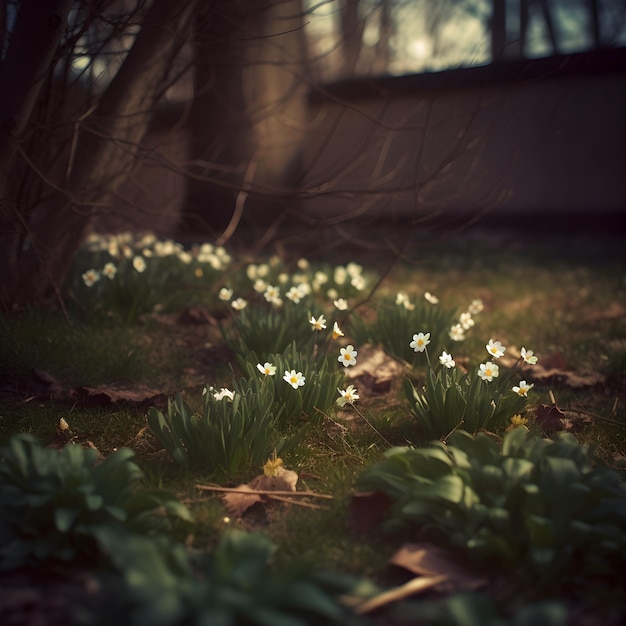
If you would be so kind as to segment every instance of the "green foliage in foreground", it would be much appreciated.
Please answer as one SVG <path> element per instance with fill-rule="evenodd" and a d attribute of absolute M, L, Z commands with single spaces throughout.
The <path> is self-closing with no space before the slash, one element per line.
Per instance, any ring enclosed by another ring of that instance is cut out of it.
<path fill-rule="evenodd" d="M 171 519 L 190 520 L 188 509 L 165 493 L 137 489 L 143 474 L 133 460 L 134 452 L 122 448 L 99 463 L 96 450 L 69 445 L 60 450 L 45 448 L 31 435 L 21 434 L 12 437 L 8 446 L 0 450 L 0 569 L 8 570 L 50 561 L 84 561 L 94 564 L 111 556 L 106 549 L 106 537 L 112 532 L 149 532 L 172 529 Z M 157 510 L 166 512 L 167 516 L 157 515 Z"/>
<path fill-rule="evenodd" d="M 418 449 L 396 448 L 389 450 L 385 460 L 367 469 L 357 481 L 361 490 L 380 490 L 390 495 L 394 502 L 388 527 L 408 526 L 423 535 L 460 550 L 479 563 L 497 566 L 528 583 L 548 586 L 557 585 L 571 577 L 602 577 L 618 579 L 622 576 L 626 562 L 626 488 L 618 472 L 604 467 L 593 467 L 588 449 L 578 443 L 572 435 L 565 433 L 553 441 L 530 435 L 521 427 L 507 434 L 501 447 L 484 433 L 474 437 L 460 430 L 450 437 L 450 446 L 435 441 L 432 446 Z"/>
<path fill-rule="evenodd" d="M 339 596 L 354 591 L 356 579 L 315 570 L 295 562 L 282 569 L 273 568 L 272 561 L 276 548 L 274 544 L 261 534 L 249 534 L 242 531 L 229 531 L 211 553 L 192 557 L 178 544 L 164 551 L 159 544 L 138 537 L 118 548 L 116 562 L 117 574 L 103 577 L 103 587 L 111 592 L 102 604 L 84 606 L 81 610 L 82 622 L 91 626 L 115 623 L 131 626 L 181 626 L 185 624 L 284 626 L 305 626 L 315 624 L 351 624 L 355 616 L 339 602 Z"/>
<path fill-rule="evenodd" d="M 511 391 L 510 375 L 495 379 L 490 382 L 482 381 L 475 370 L 464 374 L 457 368 L 450 369 L 442 367 L 437 370 L 428 367 L 426 374 L 426 384 L 422 391 L 418 391 L 409 379 L 404 381 L 404 389 L 411 413 L 415 418 L 420 433 L 426 439 L 435 439 L 444 438 L 461 426 L 467 432 L 475 433 L 483 429 L 495 432 L 500 431 L 507 426 L 512 417 L 523 412 L 527 404 L 527 398 Z"/>
<path fill-rule="evenodd" d="M 178 393 L 174 399 L 169 399 L 165 413 L 151 406 L 148 413 L 148 424 L 160 442 L 177 462 L 197 471 L 227 473 L 231 476 L 247 470 L 251 467 L 263 465 L 274 449 L 280 449 L 275 427 L 281 410 L 275 411 L 272 393 L 266 390 L 257 391 L 242 388 L 231 398 L 215 399 L 210 392 L 206 393 L 202 410 L 199 415 Z"/>

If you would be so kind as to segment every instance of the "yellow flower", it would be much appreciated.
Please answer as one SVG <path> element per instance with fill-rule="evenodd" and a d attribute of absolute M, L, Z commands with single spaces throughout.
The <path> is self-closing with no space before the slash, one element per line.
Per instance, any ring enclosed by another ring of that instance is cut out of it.
<path fill-rule="evenodd" d="M 507 427 L 506 431 L 508 432 L 516 428 L 521 427 L 526 427 L 528 420 L 527 418 L 523 418 L 521 415 L 517 414 L 511 418 L 511 424 Z"/>
<path fill-rule="evenodd" d="M 283 460 L 275 455 L 275 452 L 270 459 L 266 463 L 263 467 L 264 474 L 269 477 L 278 477 L 278 476 L 283 465 Z"/>

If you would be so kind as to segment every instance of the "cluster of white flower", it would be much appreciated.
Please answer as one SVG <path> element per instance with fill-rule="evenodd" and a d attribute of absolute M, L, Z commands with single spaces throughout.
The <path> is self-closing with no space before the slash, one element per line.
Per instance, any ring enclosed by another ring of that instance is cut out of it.
<path fill-rule="evenodd" d="M 174 256 L 184 264 L 188 265 L 195 261 L 200 264 L 209 264 L 213 270 L 222 271 L 226 269 L 232 260 L 225 248 L 208 243 L 197 246 L 188 251 L 181 244 L 170 239 L 159 240 L 153 233 L 148 233 L 138 236 L 129 232 L 106 235 L 94 233 L 88 236 L 86 243 L 87 250 L 93 252 L 106 252 L 116 261 L 130 260 L 135 271 L 142 274 L 147 268 L 146 259 Z M 105 265 L 101 271 L 94 269 L 89 269 L 82 274 L 82 279 L 86 286 L 91 287 L 103 276 L 113 280 L 118 271 L 118 266 L 110 260 Z M 198 266 L 193 273 L 200 278 L 205 272 Z"/>
<path fill-rule="evenodd" d="M 449 337 L 454 341 L 463 341 L 465 338 L 465 333 L 475 325 L 474 316 L 481 312 L 484 308 L 484 305 L 481 299 L 474 299 L 470 304 L 467 311 L 461 313 L 457 323 L 452 326 L 449 333 Z"/>
<path fill-rule="evenodd" d="M 490 382 L 499 376 L 499 366 L 492 361 L 502 357 L 507 348 L 498 341 L 490 338 L 485 347 L 492 359 L 491 361 L 479 365 L 478 371 L 478 375 L 484 382 Z M 412 341 L 408 345 L 416 352 L 424 352 L 430 341 L 430 333 L 419 332 L 413 335 Z M 524 380 L 520 380 L 519 384 L 511 389 L 520 396 L 526 396 L 528 392 L 535 384 L 529 384 Z M 520 359 L 529 364 L 537 364 L 537 358 L 532 351 L 522 347 L 520 353 Z M 455 362 L 452 356 L 444 350 L 439 357 L 439 361 L 442 366 L 450 369 L 455 367 Z"/>

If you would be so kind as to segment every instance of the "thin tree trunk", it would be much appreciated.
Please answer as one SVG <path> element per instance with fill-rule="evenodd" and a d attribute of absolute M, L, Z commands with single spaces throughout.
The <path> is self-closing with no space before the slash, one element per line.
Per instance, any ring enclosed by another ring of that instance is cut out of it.
<path fill-rule="evenodd" d="M 21 230 L 19 211 L 10 195 L 10 177 L 17 152 L 41 88 L 44 82 L 64 31 L 68 13 L 73 0 L 51 0 L 45 3 L 38 0 L 24 0 L 20 7 L 5 58 L 0 65 L 0 158 L 0 259 L 0 279 L 3 278 L 4 270 L 15 263 L 17 237 L 13 236 L 16 230 Z"/>
<path fill-rule="evenodd" d="M 491 21 L 491 49 L 492 63 L 500 62 L 504 58 L 506 43 L 506 4 L 505 0 L 493 0 L 493 5 Z"/>
<path fill-rule="evenodd" d="M 5 278 L 4 301 L 23 302 L 38 301 L 60 286 L 89 225 L 95 209 L 105 207 L 134 165 L 137 149 L 148 127 L 152 113 L 172 60 L 185 40 L 198 0 L 188 0 L 184 3 L 167 0 L 155 0 L 149 10 L 137 38 L 118 72 L 101 97 L 97 108 L 81 125 L 76 146 L 76 156 L 70 166 L 66 184 L 66 195 L 59 194 L 56 199 L 34 216 L 29 225 L 31 241 L 29 249 L 21 255 L 13 272 Z"/>

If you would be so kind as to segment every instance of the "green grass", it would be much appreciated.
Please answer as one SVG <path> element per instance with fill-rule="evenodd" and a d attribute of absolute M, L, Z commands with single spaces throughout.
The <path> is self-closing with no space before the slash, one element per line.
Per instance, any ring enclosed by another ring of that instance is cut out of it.
<path fill-rule="evenodd" d="M 189 472 L 158 451 L 158 446 L 149 433 L 132 440 L 146 424 L 146 406 L 136 404 L 87 406 L 35 397 L 31 387 L 33 369 L 45 371 L 66 386 L 97 386 L 119 381 L 149 384 L 169 391 L 183 387 L 187 367 L 203 370 L 207 384 L 225 385 L 238 368 L 234 359 L 229 364 L 224 357 L 197 363 L 198 338 L 182 343 L 187 328 L 175 325 L 165 328 L 156 323 L 127 324 L 68 322 L 60 311 L 50 310 L 0 317 L 0 374 L 5 382 L 0 393 L 0 438 L 3 442 L 13 432 L 32 432 L 46 444 L 55 440 L 60 417 L 69 423 L 77 442 L 91 441 L 104 455 L 132 441 L 147 486 L 166 489 L 188 503 L 196 519 L 192 544 L 200 549 L 213 546 L 227 527 L 237 526 L 265 531 L 279 546 L 278 563 L 300 556 L 320 565 L 381 581 L 390 579 L 386 561 L 399 545 L 398 541 L 374 532 L 365 538 L 352 533 L 348 525 L 348 504 L 357 475 L 380 458 L 388 445 L 422 444 L 398 385 L 391 394 L 368 397 L 363 393 L 358 406 L 374 428 L 358 417 L 345 423 L 331 411 L 321 428 L 312 432 L 284 458 L 285 466 L 300 473 L 300 486 L 334 496 L 316 509 L 276 503 L 265 514 L 224 522 L 230 516 L 219 497 L 195 490 L 195 483 L 211 484 L 217 477 Z M 423 254 L 419 264 L 399 264 L 384 281 L 379 296 L 392 296 L 404 290 L 415 300 L 428 291 L 437 295 L 442 305 L 462 310 L 475 298 L 482 298 L 486 306 L 463 344 L 453 345 L 454 355 L 475 364 L 486 360 L 485 344 L 491 336 L 506 345 L 526 346 L 542 356 L 559 351 L 573 371 L 600 371 L 609 377 L 606 385 L 590 388 L 571 388 L 557 381 L 534 388 L 530 403 L 550 403 L 552 394 L 561 408 L 581 411 L 595 417 L 575 433 L 580 442 L 593 445 L 600 460 L 621 470 L 620 458 L 626 457 L 626 318 L 618 312 L 626 307 L 626 295 L 622 287 L 623 269 L 610 253 L 604 262 L 591 254 L 586 260 L 574 246 L 559 257 L 548 245 L 498 252 L 483 243 L 470 242 Z M 187 390 L 191 404 L 200 404 L 200 388 Z M 222 304 L 208 298 L 207 306 L 217 308 Z M 423 376 L 418 367 L 412 374 L 423 383 Z M 249 479 L 263 470 L 253 469 Z"/>

